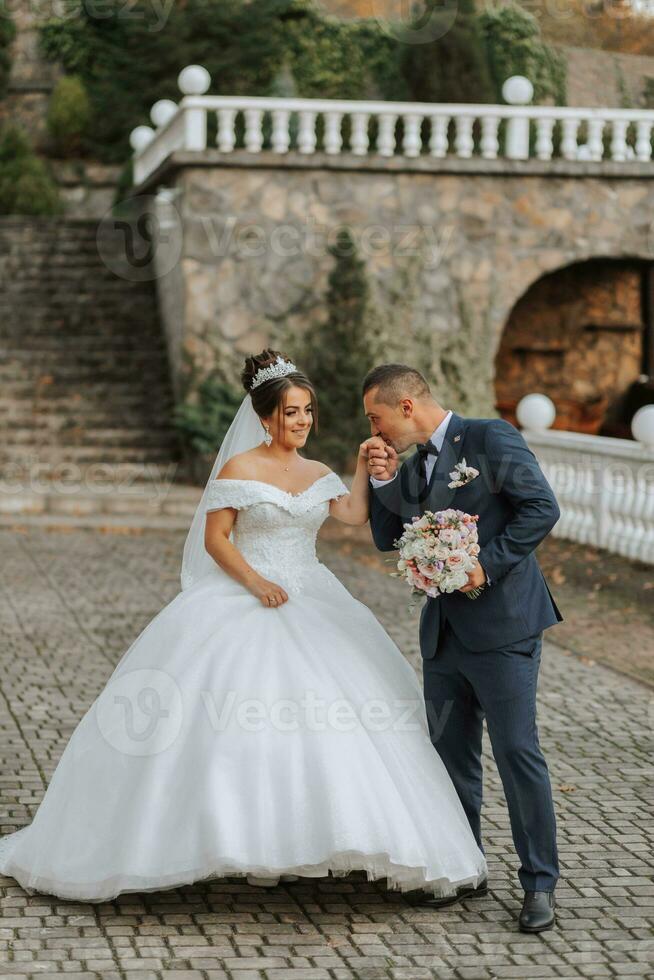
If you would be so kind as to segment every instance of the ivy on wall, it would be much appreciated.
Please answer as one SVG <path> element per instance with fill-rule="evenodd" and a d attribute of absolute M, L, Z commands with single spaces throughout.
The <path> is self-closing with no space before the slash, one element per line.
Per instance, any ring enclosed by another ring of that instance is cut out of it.
<path fill-rule="evenodd" d="M 407 32 L 407 42 L 401 46 L 401 68 L 414 100 L 428 102 L 494 102 L 494 93 L 474 0 L 460 0 L 454 8 L 449 4 L 444 5 L 438 0 L 426 0 L 425 8 Z M 421 29 L 433 39 L 414 43 L 411 38 L 421 36 Z"/>
<path fill-rule="evenodd" d="M 13 20 L 5 4 L 2 4 L 0 8 L 0 98 L 5 96 L 7 90 L 11 68 L 11 46 L 15 37 L 16 31 Z"/>
<path fill-rule="evenodd" d="M 103 18 L 95 18 L 84 8 L 75 19 L 51 19 L 41 27 L 41 49 L 48 59 L 60 61 L 67 72 L 76 74 L 83 81 L 94 109 L 93 119 L 84 136 L 84 149 L 105 162 L 123 162 L 130 154 L 128 139 L 131 129 L 147 120 L 152 103 L 163 98 L 180 99 L 176 79 L 181 69 L 192 62 L 204 65 L 213 77 L 212 91 L 218 93 L 260 95 L 273 94 L 279 76 L 290 64 L 298 95 L 342 98 L 385 97 L 402 88 L 392 67 L 394 41 L 368 22 L 342 22 L 321 12 L 308 0 L 192 0 L 172 7 L 164 27 L 152 32 L 147 14 L 150 4 L 142 0 L 129 5 L 132 16 L 125 16 L 125 3 L 103 3 Z"/>
<path fill-rule="evenodd" d="M 343 20 L 325 13 L 313 0 L 189 0 L 171 6 L 165 21 L 153 29 L 150 0 L 103 0 L 101 16 L 93 16 L 94 5 L 83 5 L 73 17 L 52 18 L 41 26 L 40 43 L 44 56 L 61 63 L 68 74 L 75 75 L 88 97 L 93 112 L 80 135 L 78 150 L 106 163 L 122 163 L 131 156 L 128 140 L 132 128 L 147 121 L 152 104 L 161 98 L 179 99 L 176 79 L 181 69 L 192 62 L 204 65 L 213 76 L 212 92 L 236 95 L 279 95 L 280 85 L 302 97 L 445 101 L 497 101 L 503 79 L 517 71 L 528 75 L 535 84 L 537 100 L 550 97 L 564 102 L 564 65 L 541 40 L 536 20 L 514 6 L 477 13 L 472 0 L 459 0 L 457 16 L 432 43 L 408 44 L 373 18 Z"/>
<path fill-rule="evenodd" d="M 543 41 L 538 21 L 533 15 L 516 4 L 509 4 L 498 7 L 487 7 L 479 16 L 479 22 L 485 46 L 488 64 L 494 88 L 494 99 L 501 102 L 501 90 L 503 82 L 510 76 L 517 74 L 527 76 L 534 86 L 534 102 L 566 105 L 566 66 L 564 56 Z"/>

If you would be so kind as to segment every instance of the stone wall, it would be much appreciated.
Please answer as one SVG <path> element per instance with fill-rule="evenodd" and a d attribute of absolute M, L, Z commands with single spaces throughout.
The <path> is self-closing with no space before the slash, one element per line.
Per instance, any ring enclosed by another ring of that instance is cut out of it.
<path fill-rule="evenodd" d="M 349 226 L 365 259 L 379 314 L 386 328 L 389 359 L 408 358 L 430 373 L 438 399 L 468 414 L 487 414 L 495 411 L 495 357 L 508 319 L 518 300 L 545 274 L 594 257 L 654 259 L 654 242 L 650 226 L 654 194 L 651 168 L 635 165 L 587 164 L 585 176 L 571 177 L 564 166 L 475 161 L 379 160 L 343 157 L 232 153 L 229 157 L 210 150 L 203 154 L 177 154 L 144 191 L 148 194 L 161 182 L 176 196 L 173 210 L 179 225 L 171 247 L 179 257 L 160 270 L 159 297 L 179 394 L 192 392 L 200 378 L 217 367 L 232 382 L 244 355 L 269 343 L 289 348 L 313 319 L 324 318 L 327 278 L 333 262 L 325 246 L 343 224 Z M 516 398 L 533 390 L 534 379 L 527 376 Z M 560 316 L 552 301 L 551 318 Z"/>
<path fill-rule="evenodd" d="M 11 49 L 12 63 L 7 97 L 0 102 L 0 120 L 10 118 L 25 128 L 38 148 L 42 146 L 46 137 L 45 119 L 50 92 L 61 72 L 59 66 L 51 64 L 42 58 L 38 49 L 38 25 L 45 18 L 53 15 L 53 0 L 22 0 L 8 5 L 16 27 L 16 36 Z"/>
<path fill-rule="evenodd" d="M 12 46 L 12 63 L 7 96 L 0 103 L 0 123 L 9 120 L 20 125 L 29 135 L 36 149 L 47 154 L 49 149 L 46 122 L 47 107 L 53 87 L 62 73 L 62 68 L 43 59 L 38 49 L 38 26 L 42 20 L 57 12 L 52 0 L 17 0 L 9 5 L 16 27 L 16 37 Z M 121 166 L 106 166 L 91 160 L 51 160 L 53 175 L 59 186 L 67 217 L 75 219 L 88 219 L 101 218 L 111 206 L 121 170 Z"/>
<path fill-rule="evenodd" d="M 641 105 L 645 81 L 648 77 L 654 79 L 654 58 L 585 48 L 563 46 L 559 49 L 565 57 L 567 68 L 567 105 L 616 107 Z"/>

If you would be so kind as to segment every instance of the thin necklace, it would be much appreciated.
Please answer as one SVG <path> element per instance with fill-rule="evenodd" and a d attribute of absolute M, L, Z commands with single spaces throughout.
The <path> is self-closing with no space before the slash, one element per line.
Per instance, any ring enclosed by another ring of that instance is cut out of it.
<path fill-rule="evenodd" d="M 290 471 L 290 467 L 289 466 L 285 466 L 282 464 L 284 471 L 288 472 Z M 280 462 L 281 464 L 281 459 Z"/>

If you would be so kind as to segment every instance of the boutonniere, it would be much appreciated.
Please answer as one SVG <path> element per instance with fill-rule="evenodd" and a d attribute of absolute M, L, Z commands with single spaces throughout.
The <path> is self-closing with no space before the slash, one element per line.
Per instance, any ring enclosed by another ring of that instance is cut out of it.
<path fill-rule="evenodd" d="M 448 484 L 448 488 L 452 489 L 461 487 L 472 481 L 479 475 L 479 471 L 475 467 L 467 466 L 465 457 L 455 465 L 455 469 L 449 473 L 452 481 Z"/>

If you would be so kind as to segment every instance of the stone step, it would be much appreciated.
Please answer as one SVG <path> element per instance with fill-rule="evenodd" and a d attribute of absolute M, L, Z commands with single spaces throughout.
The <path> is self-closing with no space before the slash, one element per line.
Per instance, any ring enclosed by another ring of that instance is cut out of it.
<path fill-rule="evenodd" d="M 78 421 L 82 418 L 83 424 L 101 428 L 107 425 L 108 420 L 124 429 L 135 425 L 170 424 L 174 409 L 174 402 L 152 404 L 147 402 L 117 403 L 82 401 L 59 401 L 44 402 L 39 399 L 24 399 L 0 399 L 0 420 L 27 428 L 52 426 L 56 427 L 64 424 L 63 420 Z"/>
<path fill-rule="evenodd" d="M 39 255 L 56 253 L 61 254 L 92 252 L 98 252 L 98 242 L 102 243 L 103 250 L 111 251 L 120 244 L 118 239 L 110 239 L 105 234 L 98 235 L 97 227 L 72 237 L 67 234 L 56 235 L 52 234 L 39 235 L 35 237 L 8 234 L 0 228 L 0 255 L 13 258 L 33 254 Z"/>
<path fill-rule="evenodd" d="M 14 425 L 3 436 L 3 447 L 29 445 L 39 449 L 41 445 L 58 446 L 123 448 L 141 446 L 145 449 L 156 447 L 169 447 L 177 438 L 175 430 L 169 425 L 142 427 L 96 427 L 88 425 L 70 424 L 67 419 L 62 419 L 63 424 L 56 426 L 43 426 L 21 427 Z"/>
<path fill-rule="evenodd" d="M 89 280 L 93 277 L 87 276 L 81 279 L 70 279 L 65 282 L 61 276 L 49 286 L 39 277 L 17 281 L 2 277 L 2 292 L 3 300 L 8 306 L 24 297 L 35 297 L 44 302 L 52 302 L 56 304 L 67 303 L 74 306 L 83 302 L 117 299 L 127 300 L 132 293 L 139 294 L 124 279 L 104 280 L 94 278 L 94 283 Z"/>
<path fill-rule="evenodd" d="M 0 469 L 0 499 L 12 494 L 53 492 L 70 494 L 82 491 L 128 493 L 143 485 L 170 486 L 188 483 L 185 463 L 181 460 L 168 457 L 165 461 L 143 458 L 135 460 L 108 460 L 63 458 L 68 455 L 64 450 L 49 459 L 45 459 L 42 454 L 32 450 L 18 452 L 5 469 Z"/>
<path fill-rule="evenodd" d="M 172 399 L 150 402 L 140 395 L 129 400 L 126 395 L 118 402 L 112 397 L 111 401 L 90 401 L 79 398 L 42 399 L 37 397 L 27 398 L 0 398 L 0 419 L 5 421 L 11 419 L 15 425 L 20 420 L 25 420 L 26 425 L 38 424 L 48 425 L 50 419 L 57 420 L 63 418 L 79 419 L 83 417 L 85 424 L 99 424 L 100 420 L 111 419 L 117 422 L 121 419 L 128 425 L 172 418 L 174 403 Z"/>
<path fill-rule="evenodd" d="M 48 324 L 43 326 L 42 330 L 33 330 L 33 324 L 29 324 L 29 332 L 25 331 L 21 332 L 18 325 L 8 328 L 6 323 L 0 326 L 0 349 L 21 349 L 49 351 L 58 347 L 72 353 L 78 350 L 102 348 L 108 350 L 123 348 L 130 351 L 136 344 L 140 349 L 148 348 L 154 351 L 165 353 L 165 340 L 154 329 L 149 333 L 140 329 L 129 328 L 129 324 L 116 324 L 112 327 L 83 329 L 66 325 Z"/>
<path fill-rule="evenodd" d="M 17 366 L 12 370 L 6 369 L 0 362 L 0 389 L 5 391 L 8 384 L 15 382 L 31 385 L 32 390 L 44 388 L 50 384 L 57 384 L 75 388 L 83 384 L 91 382 L 96 378 L 100 370 L 105 382 L 127 382 L 137 389 L 145 386 L 148 390 L 161 382 L 161 369 L 154 364 L 135 364 L 131 372 L 122 367 L 115 369 L 108 367 L 99 369 L 98 366 L 88 365 L 84 367 L 74 365 L 60 366 L 47 372 L 40 373 L 31 371 L 28 365 L 21 367 Z"/>
<path fill-rule="evenodd" d="M 151 478 L 148 469 L 172 467 L 167 482 L 178 482 L 186 464 L 182 463 L 180 436 L 171 419 L 174 406 L 165 339 L 159 327 L 155 283 L 131 281 L 135 270 L 127 262 L 120 239 L 95 220 L 0 218 L 0 494 L 3 477 L 22 472 L 28 484 L 35 472 L 56 483 L 62 466 L 93 481 L 96 469 L 146 484 Z"/>
<path fill-rule="evenodd" d="M 57 251 L 50 255 L 45 253 L 35 254 L 25 252 L 19 255 L 0 255 L 0 272 L 2 276 L 10 274 L 14 277 L 21 279 L 37 278 L 48 284 L 56 281 L 58 276 L 81 279 L 91 272 L 100 279 L 128 281 L 135 286 L 149 286 L 150 280 L 144 280 L 138 267 L 130 266 L 128 262 L 110 254 L 72 251 L 63 255 Z M 130 279 L 124 280 L 125 273 L 130 274 Z"/>
<path fill-rule="evenodd" d="M 68 433 L 76 433 L 82 430 L 87 431 L 115 430 L 131 432 L 168 432 L 171 438 L 179 438 L 178 431 L 171 420 L 172 410 L 147 413 L 145 410 L 132 411 L 121 409 L 103 411 L 78 410 L 73 413 L 60 413 L 36 411 L 28 408 L 22 412 L 13 407 L 9 409 L 0 408 L 0 426 L 7 428 L 1 438 L 7 442 L 25 442 L 28 438 L 36 444 L 50 438 L 63 437 Z M 18 439 L 13 437 L 16 430 L 24 434 Z"/>
<path fill-rule="evenodd" d="M 32 248 L 12 253 L 0 252 L 0 272 L 4 273 L 12 270 L 26 275 L 31 270 L 39 270 L 44 276 L 52 278 L 56 271 L 73 272 L 78 268 L 95 268 L 110 275 L 116 275 L 116 270 L 106 262 L 108 257 L 113 264 L 114 254 L 97 248 L 78 248 L 62 249 L 60 245 L 55 245 L 51 248 L 39 250 Z"/>
<path fill-rule="evenodd" d="M 159 405 L 161 399 L 166 405 L 173 399 L 166 379 L 159 378 L 146 387 L 142 386 L 134 386 L 130 380 L 122 378 L 111 382 L 93 375 L 89 380 L 79 380 L 72 391 L 69 384 L 45 375 L 39 378 L 21 379 L 10 379 L 3 381 L 0 391 L 7 399 L 37 399 L 40 406 L 66 404 L 68 400 L 92 403 L 109 403 L 114 400 L 118 404 L 126 404 L 133 399 L 136 404 L 146 401 L 150 405 Z"/>
<path fill-rule="evenodd" d="M 129 319 L 133 321 L 144 319 L 148 322 L 153 318 L 155 296 L 130 294 L 125 289 L 113 295 L 103 297 L 102 304 L 98 303 L 97 297 L 92 293 L 85 295 L 77 291 L 72 298 L 68 292 L 58 296 L 52 293 L 42 295 L 37 291 L 33 292 L 29 300 L 30 319 L 41 319 L 45 317 L 60 317 L 85 315 L 92 316 L 98 320 L 108 320 L 114 315 L 120 312 L 124 316 L 129 309 Z M 21 300 L 15 298 L 5 302 L 0 294 L 0 317 L 9 319 L 18 312 L 17 305 Z"/>
<path fill-rule="evenodd" d="M 113 336 L 103 336 L 96 334 L 90 334 L 81 338 L 77 335 L 71 335 L 62 331 L 61 335 L 53 334 L 34 334 L 31 330 L 20 335 L 8 336 L 0 334 L 0 356 L 22 358 L 22 354 L 29 355 L 37 351 L 48 359 L 67 358 L 99 354 L 129 355 L 133 354 L 139 356 L 148 354 L 167 357 L 162 338 L 158 337 L 156 342 L 144 347 L 144 339 L 141 334 L 125 330 L 120 334 Z"/>
<path fill-rule="evenodd" d="M 0 312 L 0 337 L 19 339 L 29 334 L 55 338 L 67 335 L 78 338 L 99 336 L 109 339 L 126 335 L 141 336 L 148 345 L 157 337 L 163 345 L 164 339 L 152 314 L 134 310 L 134 319 L 125 319 L 124 310 L 117 305 L 115 310 L 111 308 L 97 309 L 80 307 L 72 310 L 30 310 L 28 314 L 15 306 L 11 314 Z"/>
<path fill-rule="evenodd" d="M 112 446 L 39 446 L 11 445 L 3 441 L 0 451 L 0 474 L 5 474 L 7 466 L 26 465 L 42 465 L 48 468 L 68 462 L 81 464 L 100 463 L 169 463 L 176 460 L 174 452 L 170 447 Z"/>
<path fill-rule="evenodd" d="M 139 299 L 132 296 L 127 304 L 125 296 L 105 299 L 101 305 L 90 299 L 78 299 L 73 303 L 67 302 L 65 298 L 59 299 L 49 297 L 43 298 L 34 294 L 28 305 L 30 325 L 38 328 L 52 323 L 57 330 L 62 324 L 72 326 L 89 324 L 110 327 L 114 324 L 119 326 L 125 321 L 138 330 L 142 324 L 144 329 L 151 330 L 157 322 L 153 309 L 152 297 Z M 0 301 L 0 329 L 4 329 L 5 325 L 13 329 L 19 325 L 21 321 L 25 324 L 25 305 L 20 301 L 3 306 Z M 126 305 L 130 315 L 126 317 Z"/>
<path fill-rule="evenodd" d="M 138 386 L 160 379 L 162 371 L 166 369 L 166 360 L 162 353 L 149 353 L 148 357 L 123 355 L 114 358 L 110 351 L 101 356 L 93 357 L 91 351 L 86 354 L 79 351 L 74 360 L 55 357 L 51 359 L 26 359 L 10 358 L 3 359 L 0 352 L 0 383 L 4 384 L 4 380 L 38 380 L 42 384 L 46 384 L 50 378 L 73 385 L 85 380 L 91 380 L 100 372 L 105 381 L 131 381 Z"/>
<path fill-rule="evenodd" d="M 44 488 L 39 492 L 27 489 L 17 492 L 0 491 L 0 523 L 4 525 L 20 523 L 35 525 L 56 525 L 100 528 L 143 527 L 188 529 L 202 494 L 202 488 L 186 484 L 173 484 L 166 482 L 147 481 L 130 485 L 93 487 L 63 486 L 57 490 Z"/>

